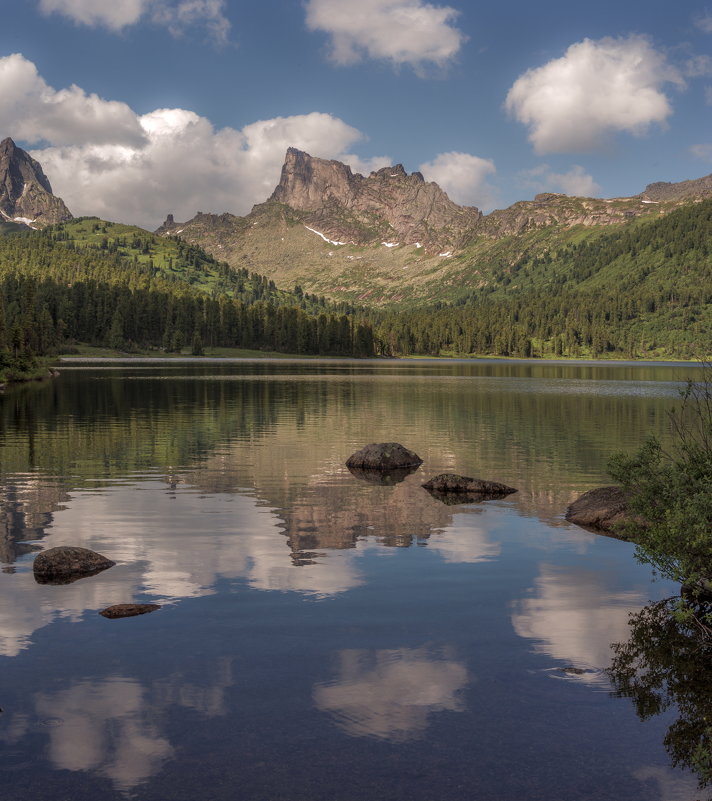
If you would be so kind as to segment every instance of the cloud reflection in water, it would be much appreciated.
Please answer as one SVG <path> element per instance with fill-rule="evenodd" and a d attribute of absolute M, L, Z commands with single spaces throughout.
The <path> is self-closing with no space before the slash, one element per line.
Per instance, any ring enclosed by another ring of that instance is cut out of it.
<path fill-rule="evenodd" d="M 320 683 L 315 686 L 313 696 L 315 705 L 319 710 L 329 713 L 340 728 L 352 736 L 365 736 L 397 742 L 403 742 L 419 738 L 426 730 L 429 718 L 434 712 L 445 711 L 461 712 L 465 708 L 461 696 L 470 679 L 465 665 L 455 660 L 447 649 L 423 647 L 415 649 L 402 649 L 370 651 L 346 649 L 338 653 L 338 679 L 329 683 Z"/>

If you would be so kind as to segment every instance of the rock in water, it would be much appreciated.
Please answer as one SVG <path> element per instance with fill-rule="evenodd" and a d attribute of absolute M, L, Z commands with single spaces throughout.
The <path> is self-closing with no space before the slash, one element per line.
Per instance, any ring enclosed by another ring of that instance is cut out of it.
<path fill-rule="evenodd" d="M 418 468 L 422 463 L 422 459 L 417 454 L 398 443 L 392 442 L 388 443 L 375 443 L 367 445 L 353 454 L 346 462 L 346 466 L 350 468 L 358 468 L 372 470 L 395 470 L 412 467 Z"/>
<path fill-rule="evenodd" d="M 63 546 L 49 549 L 38 554 L 34 561 L 33 568 L 35 578 L 39 583 L 68 582 L 84 576 L 93 575 L 116 564 L 115 562 L 96 552 L 85 548 L 73 546 Z"/>
<path fill-rule="evenodd" d="M 624 521 L 628 518 L 628 506 L 627 497 L 622 488 L 617 486 L 607 486 L 594 489 L 585 493 L 569 506 L 566 512 L 565 519 L 580 526 L 610 533 L 614 531 L 615 525 Z"/>
<path fill-rule="evenodd" d="M 115 604 L 100 611 L 99 614 L 106 618 L 115 619 L 141 615 L 146 614 L 161 608 L 159 604 Z"/>
<path fill-rule="evenodd" d="M 501 497 L 517 492 L 517 490 L 502 483 L 448 473 L 444 473 L 436 476 L 422 486 L 430 492 L 440 494 L 452 494 L 461 493 L 473 496 L 480 500 Z"/>

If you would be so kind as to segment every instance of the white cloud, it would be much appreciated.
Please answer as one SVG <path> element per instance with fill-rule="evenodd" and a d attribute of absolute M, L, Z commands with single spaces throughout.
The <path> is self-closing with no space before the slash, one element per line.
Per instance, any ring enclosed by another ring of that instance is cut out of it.
<path fill-rule="evenodd" d="M 700 16 L 695 20 L 695 24 L 699 29 L 705 33 L 712 33 L 712 14 L 708 13 L 707 14 Z"/>
<path fill-rule="evenodd" d="M 149 4 L 149 0 L 40 0 L 40 10 L 45 14 L 58 13 L 67 17 L 78 23 L 94 27 L 99 25 L 108 27 L 113 30 L 120 30 L 127 26 L 135 24 L 143 15 Z"/>
<path fill-rule="evenodd" d="M 231 26 L 229 21 L 223 13 L 225 5 L 224 0 L 182 0 L 178 3 L 162 2 L 157 3 L 151 15 L 152 22 L 165 25 L 174 36 L 181 36 L 187 28 L 202 24 L 214 40 L 219 44 L 226 44 Z"/>
<path fill-rule="evenodd" d="M 522 185 L 538 192 L 555 191 L 564 193 L 568 195 L 583 197 L 597 197 L 601 191 L 601 186 L 595 182 L 592 176 L 586 172 L 582 166 L 575 165 L 566 173 L 555 173 L 548 164 L 542 164 L 532 169 L 524 171 L 519 175 Z"/>
<path fill-rule="evenodd" d="M 690 146 L 689 151 L 693 156 L 705 161 L 712 162 L 712 143 L 703 143 Z"/>
<path fill-rule="evenodd" d="M 77 23 L 93 27 L 102 26 L 114 31 L 118 31 L 144 20 L 167 27 L 173 35 L 178 36 L 184 33 L 187 28 L 197 25 L 203 25 L 217 42 L 225 44 L 231 26 L 224 14 L 225 0 L 40 0 L 40 9 L 44 14 L 59 13 Z"/>
<path fill-rule="evenodd" d="M 420 72 L 426 63 L 443 66 L 456 55 L 466 38 L 462 32 L 452 25 L 459 12 L 449 6 L 437 6 L 418 0 L 361 0 L 357 3 L 347 0 L 308 0 L 306 7 L 306 21 L 308 29 L 324 31 L 331 36 L 331 58 L 336 64 L 347 65 L 355 63 L 365 56 L 375 59 L 385 59 L 396 65 L 409 64 Z"/>
<path fill-rule="evenodd" d="M 87 94 L 76 85 L 57 91 L 48 86 L 38 73 L 35 65 L 20 54 L 14 54 L 0 59 L 0 130 L 26 142 L 35 143 L 43 140 L 58 144 L 82 144 L 91 142 L 96 144 L 119 143 L 134 146 L 140 145 L 145 137 L 135 113 L 124 103 L 103 100 L 94 94 Z"/>
<path fill-rule="evenodd" d="M 78 87 L 57 91 L 46 84 L 32 63 L 18 54 L 0 59 L 0 130 L 23 143 L 49 144 L 33 151 L 33 156 L 43 165 L 55 191 L 76 215 L 94 215 L 155 228 L 170 211 L 179 219 L 191 218 L 196 211 L 246 213 L 254 203 L 265 201 L 277 184 L 286 149 L 292 145 L 319 157 L 345 160 L 358 170 L 383 166 L 384 158 L 363 162 L 348 152 L 364 136 L 356 129 L 330 114 L 317 112 L 254 122 L 239 130 L 227 127 L 216 131 L 209 120 L 185 109 L 160 109 L 140 116 L 125 104 L 88 95 Z"/>
<path fill-rule="evenodd" d="M 627 38 L 606 38 L 596 41 L 586 39 L 569 47 L 564 56 L 523 73 L 510 89 L 505 102 L 506 109 L 529 128 L 529 137 L 537 153 L 590 151 L 601 148 L 610 134 L 620 131 L 642 136 L 653 123 L 663 124 L 672 111 L 669 100 L 660 88 L 667 82 L 684 85 L 680 75 L 650 43 L 646 37 L 631 36 Z"/>
<path fill-rule="evenodd" d="M 427 180 L 436 182 L 447 192 L 451 199 L 462 205 L 474 205 L 480 208 L 490 209 L 494 204 L 495 190 L 487 181 L 487 176 L 495 174 L 496 168 L 493 161 L 465 153 L 457 152 L 449 152 L 438 155 L 434 160 L 420 165 L 419 169 Z"/>

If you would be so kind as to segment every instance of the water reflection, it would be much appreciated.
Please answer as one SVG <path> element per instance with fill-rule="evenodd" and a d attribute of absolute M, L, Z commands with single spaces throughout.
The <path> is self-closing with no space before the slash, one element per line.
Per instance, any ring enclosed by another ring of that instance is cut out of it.
<path fill-rule="evenodd" d="M 543 563 L 530 597 L 516 601 L 512 615 L 512 623 L 517 635 L 533 640 L 533 649 L 574 667 L 582 669 L 584 673 L 570 675 L 584 682 L 597 683 L 608 680 L 600 671 L 608 667 L 611 660 L 611 643 L 627 636 L 629 614 L 640 609 L 648 599 L 641 592 L 633 590 L 613 590 L 611 576 L 601 571 L 592 571 Z"/>
<path fill-rule="evenodd" d="M 425 732 L 431 714 L 442 711 L 461 712 L 465 708 L 461 696 L 470 680 L 467 669 L 463 663 L 456 660 L 451 649 L 423 648 L 368 651 L 364 650 L 344 650 L 338 653 L 337 677 L 333 682 L 316 684 L 313 695 L 315 706 L 321 711 L 329 713 L 340 728 L 352 736 L 367 736 L 398 743 L 419 738 Z"/>
<path fill-rule="evenodd" d="M 692 769 L 698 777 L 700 788 L 712 786 L 712 720 L 709 713 L 712 708 L 712 634 L 697 623 L 694 617 L 681 615 L 678 598 L 670 598 L 648 605 L 631 617 L 629 635 L 614 645 L 615 656 L 609 672 L 617 697 L 630 698 L 641 720 L 648 720 L 670 709 L 675 711 L 676 719 L 668 728 L 664 743 L 674 766 L 682 766 Z M 710 798 L 709 788 L 705 795 Z"/>
<path fill-rule="evenodd" d="M 164 732 L 164 718 L 173 706 L 191 709 L 208 718 L 224 715 L 226 711 L 225 692 L 234 683 L 231 659 L 221 658 L 207 670 L 200 683 L 191 682 L 180 672 L 145 685 L 136 679 L 116 674 L 102 679 L 80 679 L 57 691 L 43 691 L 33 694 L 31 711 L 14 713 L 0 736 L 0 742 L 21 747 L 41 731 L 47 737 L 46 756 L 56 769 L 93 773 L 108 779 L 121 791 L 128 791 L 155 775 L 167 761 L 175 758 L 176 750 Z"/>

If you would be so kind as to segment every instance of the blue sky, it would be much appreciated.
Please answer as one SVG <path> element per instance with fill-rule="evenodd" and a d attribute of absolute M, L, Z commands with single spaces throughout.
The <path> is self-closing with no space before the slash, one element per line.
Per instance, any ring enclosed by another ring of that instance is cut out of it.
<path fill-rule="evenodd" d="M 92 214 L 155 228 L 170 211 L 183 220 L 200 211 L 244 213 L 268 196 L 278 179 L 285 148 L 291 144 L 319 156 L 344 160 L 361 173 L 396 161 L 440 183 L 456 201 L 490 210 L 547 190 L 611 197 L 636 193 L 651 181 L 693 178 L 712 172 L 712 7 L 693 1 L 673 4 L 662 0 L 601 0 L 593 5 L 564 2 L 424 2 L 420 0 L 262 0 L 26 0 L 22 4 L 0 0 L 0 139 L 8 134 L 40 160 L 55 188 L 75 214 Z"/>

